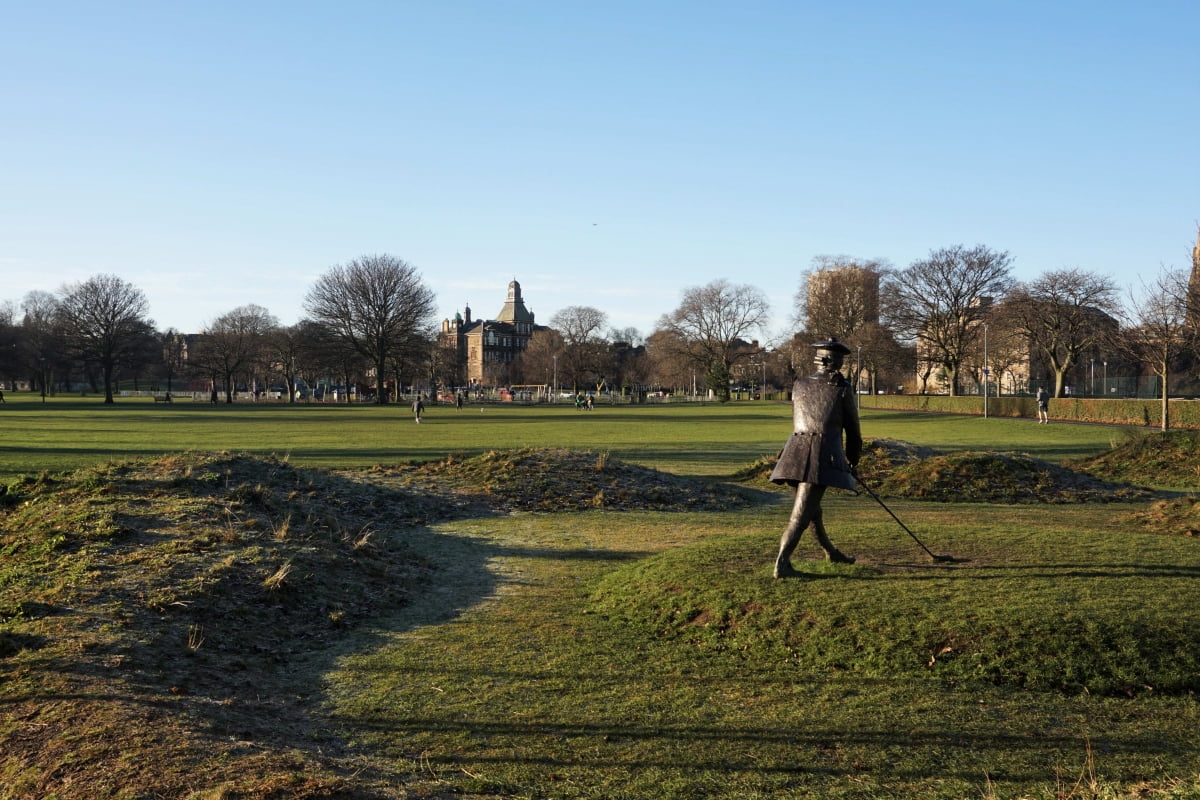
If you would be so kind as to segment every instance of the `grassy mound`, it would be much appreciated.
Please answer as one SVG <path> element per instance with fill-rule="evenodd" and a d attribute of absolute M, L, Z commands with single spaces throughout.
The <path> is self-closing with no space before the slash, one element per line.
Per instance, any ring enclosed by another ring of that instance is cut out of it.
<path fill-rule="evenodd" d="M 1192 612 L 1191 591 L 1180 590 L 1180 578 L 1195 578 L 1196 566 L 1144 566 L 1150 561 L 1135 542 L 1121 544 L 1129 553 L 1105 553 L 1115 564 L 1088 569 L 1031 562 L 1028 552 L 992 553 L 993 562 L 973 558 L 971 565 L 911 567 L 803 563 L 804 580 L 764 580 L 769 558 L 758 535 L 714 539 L 644 559 L 601 577 L 591 597 L 592 609 L 610 625 L 649 640 L 701 650 L 734 666 L 744 662 L 794 665 L 796 674 L 840 674 L 862 678 L 910 678 L 966 687 L 986 685 L 1018 689 L 1123 696 L 1151 693 L 1186 695 L 1200 690 L 1200 623 Z M 1112 542 L 1081 534 L 1077 549 L 1112 547 Z"/>
<path fill-rule="evenodd" d="M 949 502 L 1032 503 L 1127 502 L 1149 498 L 1152 492 L 1121 483 L 1114 483 L 1093 475 L 1063 467 L 1025 455 L 990 452 L 963 452 L 941 455 L 931 448 L 893 439 L 865 440 L 859 464 L 859 476 L 880 494 L 892 497 Z M 734 478 L 740 480 L 767 480 L 777 461 L 777 456 L 760 459 L 737 473 Z"/>
<path fill-rule="evenodd" d="M 591 509 L 681 511 L 726 510 L 745 507 L 756 501 L 754 491 L 699 479 L 682 477 L 612 459 L 607 454 L 563 449 L 524 448 L 508 450 L 493 450 L 471 458 L 452 457 L 416 466 L 377 467 L 361 475 L 362 479 L 387 486 L 393 486 L 451 498 L 457 503 L 500 511 L 532 511 L 555 512 Z"/>
<path fill-rule="evenodd" d="M 859 463 L 859 473 L 862 478 L 873 486 L 898 468 L 938 454 L 934 449 L 895 439 L 879 438 L 865 440 Z M 778 454 L 763 457 L 737 471 L 731 476 L 733 480 L 744 481 L 768 480 L 778 460 Z"/>
<path fill-rule="evenodd" d="M 64 476 L 31 478 L 9 487 L 0 520 L 0 663 L 8 706 L 0 724 L 0 796 L 78 798 L 105 796 L 185 797 L 204 788 L 215 797 L 368 798 L 369 791 L 353 788 L 321 723 L 306 710 L 320 664 L 360 621 L 404 604 L 428 584 L 431 568 L 405 544 L 402 528 L 454 511 L 438 500 L 361 485 L 270 459 L 195 454 L 88 469 Z"/>
<path fill-rule="evenodd" d="M 1145 509 L 1133 512 L 1127 518 L 1131 524 L 1136 525 L 1138 529 L 1161 534 L 1177 534 L 1193 537 L 1200 536 L 1200 498 L 1192 496 L 1157 501 Z"/>
<path fill-rule="evenodd" d="M 1128 485 L 1113 483 L 1025 455 L 988 452 L 963 452 L 927 458 L 899 467 L 879 483 L 877 491 L 885 495 L 913 499 L 952 502 L 1024 503 L 1127 502 L 1147 499 L 1151 495 L 1149 491 Z"/>
<path fill-rule="evenodd" d="M 1103 479 L 1149 485 L 1187 489 L 1193 489 L 1200 484 L 1200 430 L 1161 432 L 1131 435 L 1108 451 L 1071 462 L 1072 467 Z"/>

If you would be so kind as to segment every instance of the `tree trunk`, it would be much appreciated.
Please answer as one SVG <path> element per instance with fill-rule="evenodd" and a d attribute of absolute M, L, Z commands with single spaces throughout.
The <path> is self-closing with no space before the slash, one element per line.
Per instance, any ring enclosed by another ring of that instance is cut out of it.
<path fill-rule="evenodd" d="M 1161 373 L 1162 381 L 1161 418 L 1161 431 L 1165 433 L 1169 430 L 1168 403 L 1168 377 L 1169 363 L 1164 361 L 1162 364 L 1162 369 Z"/>

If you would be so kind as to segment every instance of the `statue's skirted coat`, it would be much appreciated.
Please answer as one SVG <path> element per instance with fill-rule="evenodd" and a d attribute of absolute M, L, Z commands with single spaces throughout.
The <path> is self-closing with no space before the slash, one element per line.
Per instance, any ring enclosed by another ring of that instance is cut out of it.
<path fill-rule="evenodd" d="M 858 488 L 849 464 L 857 462 L 863 445 L 855 401 L 849 383 L 841 373 L 818 372 L 814 375 L 797 379 L 793 387 L 793 433 L 786 442 L 770 478 L 772 482 L 794 486 L 804 483 L 854 490 Z M 845 433 L 845 445 L 843 449 L 843 429 Z"/>

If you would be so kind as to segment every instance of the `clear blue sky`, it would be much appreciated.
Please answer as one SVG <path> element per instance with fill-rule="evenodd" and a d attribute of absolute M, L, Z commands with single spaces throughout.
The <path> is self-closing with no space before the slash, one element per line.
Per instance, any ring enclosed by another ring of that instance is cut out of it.
<path fill-rule="evenodd" d="M 801 273 L 821 254 L 886 258 L 900 268 L 942 246 L 983 244 L 1012 254 L 1019 279 L 1073 266 L 1110 275 L 1124 288 L 1164 266 L 1186 267 L 1200 217 L 1200 2 L 1175 2 L 897 2 L 613 1 L 228 2 L 0 1 L 0 301 L 111 272 L 144 290 L 157 326 L 193 331 L 237 306 L 256 302 L 288 325 L 300 319 L 307 288 L 329 267 L 365 254 L 388 253 L 414 264 L 437 296 L 440 320 L 469 303 L 476 317 L 494 317 L 514 276 L 541 324 L 565 306 L 588 305 L 607 312 L 611 326 L 650 332 L 659 316 L 677 307 L 682 290 L 720 278 L 761 288 L 773 300 L 773 334 L 785 331 Z"/>

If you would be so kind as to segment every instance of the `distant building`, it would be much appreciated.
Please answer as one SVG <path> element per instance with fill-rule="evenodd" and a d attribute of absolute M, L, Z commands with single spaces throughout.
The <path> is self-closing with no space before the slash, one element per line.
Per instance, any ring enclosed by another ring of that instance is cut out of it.
<path fill-rule="evenodd" d="M 444 348 L 454 353 L 456 361 L 456 374 L 461 375 L 467 386 L 472 388 L 506 386 L 512 382 L 513 362 L 527 347 L 533 333 L 546 328 L 536 324 L 533 312 L 526 307 L 519 282 L 515 279 L 508 284 L 508 294 L 503 306 L 494 319 L 473 319 L 469 305 L 451 319 L 443 320 L 439 343 Z"/>
<path fill-rule="evenodd" d="M 880 274 L 876 269 L 852 265 L 821 268 L 808 275 L 805 316 L 809 333 L 824 338 L 831 335 L 845 340 L 864 325 L 879 322 L 879 304 Z"/>
<path fill-rule="evenodd" d="M 1187 305 L 1187 321 L 1193 328 L 1200 328 L 1200 231 L 1198 231 L 1197 243 L 1192 253 L 1192 269 L 1189 277 Z"/>

